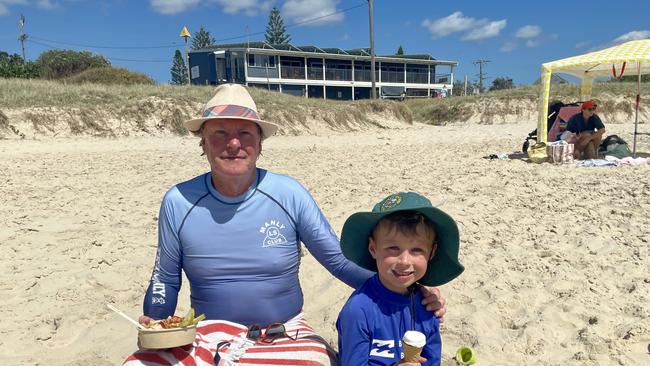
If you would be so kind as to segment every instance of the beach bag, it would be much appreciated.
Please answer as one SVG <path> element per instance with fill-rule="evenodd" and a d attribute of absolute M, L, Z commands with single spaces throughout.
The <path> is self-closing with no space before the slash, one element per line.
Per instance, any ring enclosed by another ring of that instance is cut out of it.
<path fill-rule="evenodd" d="M 552 163 L 557 164 L 569 163 L 573 161 L 574 148 L 574 144 L 560 143 L 555 144 L 551 144 L 547 146 L 547 151 L 548 161 Z"/>
<path fill-rule="evenodd" d="M 535 144 L 528 150 L 528 157 L 532 162 L 537 163 L 542 163 L 546 161 L 547 161 L 547 146 L 544 142 L 540 142 Z"/>
<path fill-rule="evenodd" d="M 599 147 L 599 154 L 604 155 L 613 156 L 621 159 L 632 155 L 628 145 L 623 139 L 616 135 L 611 135 L 604 139 Z"/>

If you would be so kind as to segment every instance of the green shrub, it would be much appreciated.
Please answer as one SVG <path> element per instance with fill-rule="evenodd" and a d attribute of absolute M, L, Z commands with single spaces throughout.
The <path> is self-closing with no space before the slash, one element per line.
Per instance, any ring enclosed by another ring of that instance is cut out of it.
<path fill-rule="evenodd" d="M 111 85 L 152 85 L 156 84 L 153 79 L 146 75 L 128 70 L 123 68 L 107 67 L 101 67 L 97 68 L 91 68 L 72 76 L 66 78 L 64 82 L 78 84 L 87 83 L 91 83 Z"/>
<path fill-rule="evenodd" d="M 0 77 L 31 78 L 35 78 L 39 77 L 39 66 L 34 62 L 25 62 L 21 56 L 17 54 L 10 55 L 6 52 L 0 51 Z"/>
<path fill-rule="evenodd" d="M 79 52 L 71 50 L 53 50 L 42 53 L 37 60 L 40 70 L 42 78 L 49 79 L 59 79 L 74 75 L 91 68 L 104 67 L 110 66 L 110 62 L 101 55 L 94 55 L 87 51 L 83 51 Z"/>

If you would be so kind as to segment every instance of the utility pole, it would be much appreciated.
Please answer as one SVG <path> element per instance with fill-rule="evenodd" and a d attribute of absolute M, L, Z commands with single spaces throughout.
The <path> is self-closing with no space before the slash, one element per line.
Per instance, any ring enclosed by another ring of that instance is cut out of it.
<path fill-rule="evenodd" d="M 25 18 L 23 14 L 21 13 L 19 20 L 19 25 L 20 33 L 19 38 L 18 38 L 21 43 L 23 61 L 27 62 L 25 51 L 24 42 L 27 38 L 27 35 L 24 34 L 24 30 Z"/>
<path fill-rule="evenodd" d="M 468 80 L 467 75 L 465 75 L 464 80 L 464 89 L 463 96 L 467 96 L 467 92 Z"/>
<path fill-rule="evenodd" d="M 188 38 L 191 37 L 189 30 L 184 26 L 180 34 L 180 36 L 184 38 L 185 42 L 186 59 L 187 69 L 187 84 L 190 85 L 191 81 L 190 68 L 189 61 Z"/>
<path fill-rule="evenodd" d="M 473 62 L 474 65 L 478 64 L 479 66 L 479 93 L 482 93 L 484 88 L 483 87 L 483 81 L 486 77 L 484 76 L 483 69 L 483 65 L 489 62 L 490 62 L 490 60 L 486 60 L 480 59 L 478 60 Z"/>
<path fill-rule="evenodd" d="M 371 69 L 370 67 L 371 73 L 371 99 L 377 99 L 376 90 L 375 65 L 375 61 L 374 38 L 373 13 L 373 0 L 368 0 L 369 8 L 369 16 L 370 38 L 370 55 Z"/>

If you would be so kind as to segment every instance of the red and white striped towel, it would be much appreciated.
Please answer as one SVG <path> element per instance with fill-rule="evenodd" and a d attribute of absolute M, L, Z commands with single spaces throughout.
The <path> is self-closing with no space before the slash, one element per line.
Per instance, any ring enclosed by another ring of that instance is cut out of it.
<path fill-rule="evenodd" d="M 293 336 L 298 331 L 297 340 L 282 338 L 276 339 L 272 343 L 256 342 L 246 338 L 247 327 L 237 323 L 218 320 L 200 321 L 195 341 L 192 345 L 163 350 L 140 350 L 128 357 L 122 366 L 148 366 L 177 365 L 192 366 L 215 365 L 214 360 L 218 345 L 223 342 L 229 342 L 219 348 L 219 366 L 301 365 L 308 366 L 337 366 L 336 356 L 323 339 L 319 337 L 303 318 L 303 312 L 284 324 L 287 334 Z"/>

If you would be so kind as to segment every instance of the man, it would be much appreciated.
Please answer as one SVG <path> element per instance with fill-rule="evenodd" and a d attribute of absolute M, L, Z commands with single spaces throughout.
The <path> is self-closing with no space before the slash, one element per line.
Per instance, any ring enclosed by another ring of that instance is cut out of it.
<path fill-rule="evenodd" d="M 210 172 L 174 186 L 166 193 L 160 209 L 158 249 L 150 284 L 145 296 L 141 324 L 174 315 L 183 270 L 189 279 L 192 305 L 197 314 L 205 313 L 207 321 L 202 324 L 194 346 L 188 357 L 205 359 L 208 355 L 231 362 L 246 359 L 247 352 L 264 358 L 268 364 L 297 359 L 327 365 L 336 363 L 336 356 L 304 320 L 302 314 L 303 296 L 298 277 L 300 258 L 300 242 L 304 243 L 314 257 L 337 278 L 354 288 L 359 287 L 374 274 L 345 259 L 336 235 L 308 191 L 294 179 L 258 168 L 256 163 L 262 150 L 262 141 L 276 133 L 278 126 L 260 119 L 254 102 L 244 87 L 234 84 L 225 84 L 216 88 L 216 94 L 205 106 L 202 117 L 184 122 L 186 127 L 201 138 L 200 145 L 210 164 Z M 445 315 L 444 302 L 436 288 L 425 288 L 423 304 L 440 316 Z M 136 364 L 153 359 L 152 352 L 141 351 L 128 358 L 126 364 Z M 166 357 L 174 357 L 180 362 L 179 353 L 172 351 L 167 351 Z"/>
<path fill-rule="evenodd" d="M 600 118 L 595 113 L 597 106 L 596 102 L 590 100 L 582 103 L 581 108 L 581 112 L 574 115 L 570 118 L 567 124 L 567 130 L 575 134 L 574 155 L 574 159 L 593 159 L 597 158 L 597 151 L 602 139 L 605 129 L 604 125 Z"/>

